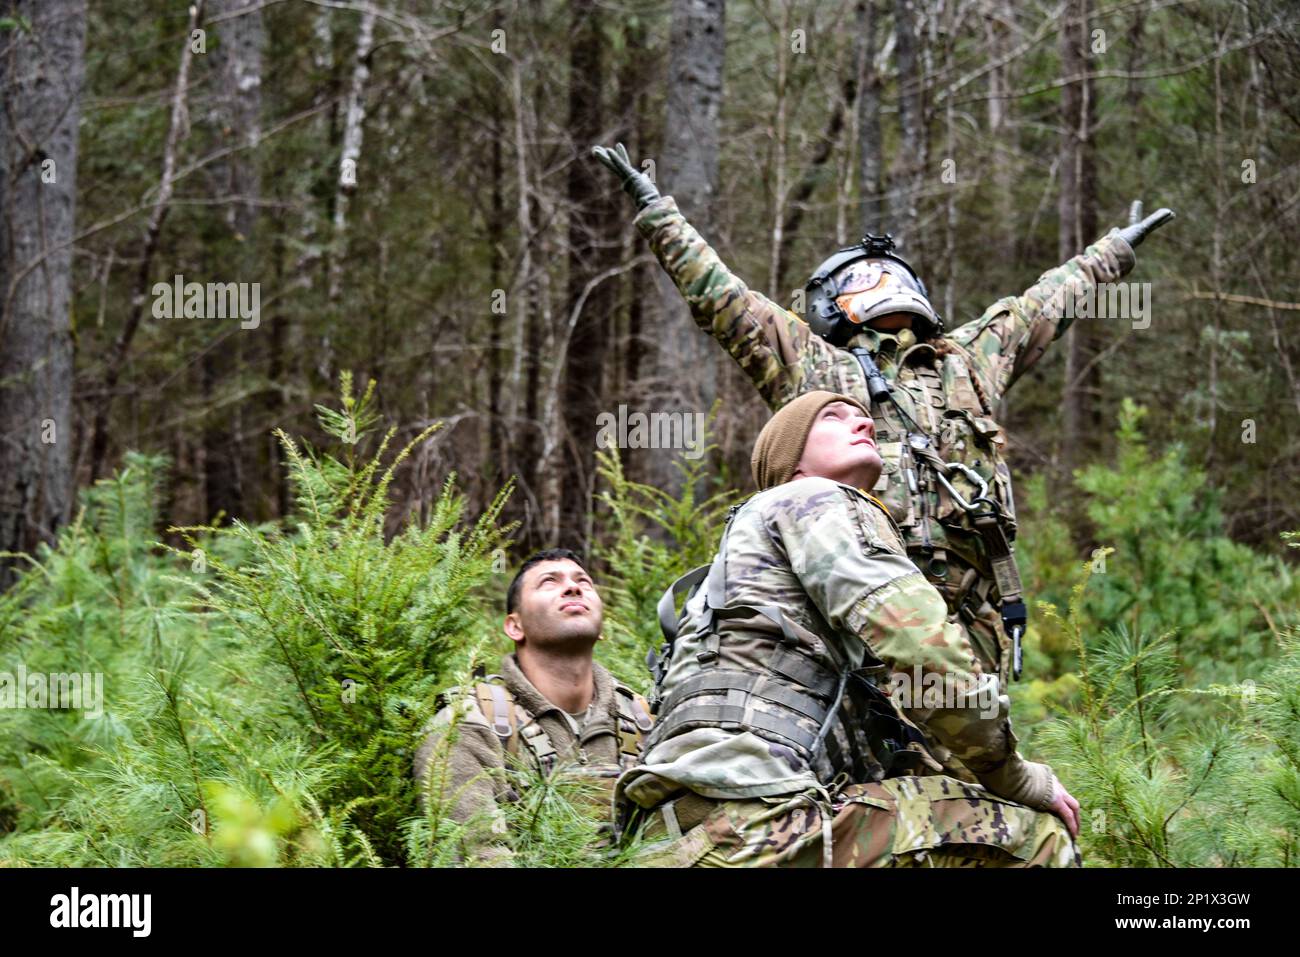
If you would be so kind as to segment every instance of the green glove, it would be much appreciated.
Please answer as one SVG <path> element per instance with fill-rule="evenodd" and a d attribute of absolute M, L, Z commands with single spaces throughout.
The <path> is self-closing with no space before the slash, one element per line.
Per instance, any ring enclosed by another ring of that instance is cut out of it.
<path fill-rule="evenodd" d="M 1168 208 L 1162 208 L 1143 220 L 1142 215 L 1143 205 L 1141 201 L 1133 201 L 1130 212 L 1130 224 L 1125 228 L 1118 230 L 1120 236 L 1127 241 L 1130 246 L 1134 248 L 1142 242 L 1145 236 L 1173 218 L 1176 214 Z"/>
<path fill-rule="evenodd" d="M 622 188 L 633 198 L 638 211 L 661 197 L 650 177 L 631 166 L 625 147 L 620 142 L 614 150 L 599 146 L 593 147 L 592 154 L 604 165 L 620 177 Z"/>

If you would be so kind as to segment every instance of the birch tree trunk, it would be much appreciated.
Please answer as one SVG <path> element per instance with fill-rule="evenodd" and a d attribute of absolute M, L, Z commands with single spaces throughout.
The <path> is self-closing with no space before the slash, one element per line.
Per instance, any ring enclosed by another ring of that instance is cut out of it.
<path fill-rule="evenodd" d="M 329 299 L 336 302 L 341 294 L 342 267 L 346 257 L 346 223 L 349 198 L 357 187 L 365 116 L 365 94 L 370 71 L 369 60 L 373 45 L 376 8 L 368 5 L 361 15 L 351 77 L 344 108 L 344 129 L 333 215 L 334 237 L 334 249 L 330 258 L 329 279 Z"/>

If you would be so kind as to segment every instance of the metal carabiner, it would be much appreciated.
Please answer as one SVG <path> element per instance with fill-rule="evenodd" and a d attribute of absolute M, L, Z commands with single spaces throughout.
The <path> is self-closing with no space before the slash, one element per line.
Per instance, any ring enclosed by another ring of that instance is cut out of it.
<path fill-rule="evenodd" d="M 983 500 L 987 501 L 988 483 L 973 469 L 961 463 L 944 463 L 945 469 L 950 470 L 957 469 L 964 473 L 967 478 L 978 487 L 980 493 L 974 498 L 976 502 Z M 968 512 L 974 512 L 979 510 L 974 503 L 966 501 L 949 482 L 943 471 L 935 470 L 939 481 L 962 509 Z"/>

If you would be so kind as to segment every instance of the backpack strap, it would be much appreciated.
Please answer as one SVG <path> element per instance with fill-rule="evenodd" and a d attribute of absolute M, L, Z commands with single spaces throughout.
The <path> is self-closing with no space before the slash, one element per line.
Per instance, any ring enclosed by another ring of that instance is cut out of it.
<path fill-rule="evenodd" d="M 653 725 L 649 705 L 645 698 L 624 686 L 615 684 L 615 697 L 618 713 L 619 761 L 623 768 L 630 767 L 636 763 L 641 753 L 646 735 Z"/>
<path fill-rule="evenodd" d="M 481 712 L 485 717 L 490 728 L 499 739 L 506 750 L 512 753 L 517 749 L 510 746 L 517 733 L 518 725 L 512 696 L 500 681 L 498 676 L 493 675 L 475 686 L 475 695 Z"/>
<path fill-rule="evenodd" d="M 542 726 L 525 714 L 499 676 L 490 675 L 475 686 L 475 697 L 480 711 L 508 755 L 519 756 L 522 747 L 526 748 L 536 768 L 548 775 L 556 764 L 558 753 Z"/>

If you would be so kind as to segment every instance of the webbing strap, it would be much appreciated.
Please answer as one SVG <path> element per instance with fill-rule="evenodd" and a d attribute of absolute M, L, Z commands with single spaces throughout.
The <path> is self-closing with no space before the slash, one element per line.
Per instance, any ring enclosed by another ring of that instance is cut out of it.
<path fill-rule="evenodd" d="M 515 731 L 513 717 L 512 699 L 501 685 L 485 682 L 476 686 L 476 694 L 482 711 L 494 733 L 504 742 L 513 737 Z"/>
<path fill-rule="evenodd" d="M 793 648 L 799 645 L 799 639 L 781 609 L 777 606 L 764 604 L 765 605 L 735 605 L 720 607 L 710 607 L 710 612 L 714 618 L 722 620 L 731 620 L 761 616 L 767 618 L 779 627 L 782 633 L 781 641 L 783 645 Z"/>
<path fill-rule="evenodd" d="M 653 722 L 648 713 L 646 702 L 631 690 L 617 685 L 615 691 L 618 714 L 618 734 L 620 745 L 620 755 L 628 759 L 627 764 L 635 763 L 635 759 L 640 753 L 645 732 L 651 729 Z"/>
<path fill-rule="evenodd" d="M 811 751 L 817 732 L 803 730 L 791 720 L 764 713 L 746 713 L 750 710 L 741 705 L 714 705 L 692 704 L 688 702 L 660 722 L 658 730 L 667 736 L 679 726 L 697 723 L 703 726 L 737 730 L 761 731 L 787 741 L 797 750 L 806 756 Z"/>
<path fill-rule="evenodd" d="M 680 596 L 703 582 L 706 589 L 705 621 L 699 631 L 704 637 L 704 649 L 698 656 L 702 664 L 718 660 L 721 636 L 716 631 L 717 620 L 733 620 L 758 616 L 766 617 L 781 629 L 783 645 L 793 648 L 799 646 L 799 638 L 779 607 L 772 605 L 726 605 L 726 568 L 728 539 L 735 515 L 741 506 L 733 506 L 728 518 L 717 555 L 711 564 L 695 568 L 675 581 L 661 597 L 657 609 L 661 629 L 669 646 L 675 641 L 678 634 L 678 615 L 676 604 Z"/>
<path fill-rule="evenodd" d="M 520 729 L 520 737 L 533 755 L 539 768 L 544 773 L 549 773 L 556 762 L 557 752 L 549 736 L 537 721 L 532 722 Z"/>
<path fill-rule="evenodd" d="M 759 673 L 708 669 L 686 679 L 674 690 L 665 703 L 665 711 L 671 713 L 673 709 L 688 699 L 699 695 L 712 693 L 721 694 L 737 691 L 784 706 L 819 724 L 827 717 L 827 703 L 800 691 L 777 683 L 769 676 Z"/>
<path fill-rule="evenodd" d="M 676 609 L 676 603 L 680 596 L 693 588 L 703 580 L 712 566 L 702 565 L 680 577 L 665 591 L 657 606 L 659 620 L 664 637 L 670 643 L 676 639 L 678 631 L 678 613 Z"/>
<path fill-rule="evenodd" d="M 816 695 L 828 696 L 832 693 L 838 680 L 836 673 L 804 654 L 782 645 L 776 648 L 766 664 L 768 668 L 796 684 L 806 688 Z"/>
<path fill-rule="evenodd" d="M 984 542 L 986 553 L 990 561 L 1001 598 L 1004 603 L 1019 601 L 1022 596 L 1022 587 L 1015 558 L 1000 515 L 993 512 L 987 512 L 975 516 L 974 523 Z"/>

